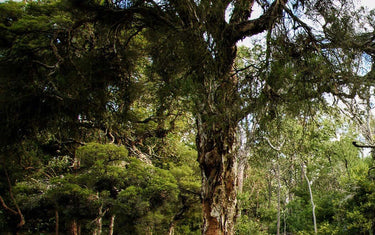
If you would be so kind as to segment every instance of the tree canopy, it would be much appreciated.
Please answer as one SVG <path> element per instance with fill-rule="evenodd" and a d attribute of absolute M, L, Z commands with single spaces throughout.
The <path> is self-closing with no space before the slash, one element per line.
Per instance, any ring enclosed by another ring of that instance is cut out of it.
<path fill-rule="evenodd" d="M 313 200 L 315 187 L 322 193 L 337 174 L 328 171 L 329 167 L 346 168 L 348 179 L 336 181 L 337 186 L 348 180 L 366 192 L 371 182 L 352 179 L 349 159 L 354 159 L 371 176 L 371 163 L 357 159 L 357 153 L 349 140 L 335 143 L 333 133 L 342 127 L 329 123 L 329 103 L 343 102 L 347 104 L 352 100 L 367 102 L 370 115 L 373 91 L 374 13 L 355 8 L 353 1 L 249 0 L 117 1 L 77 1 L 59 0 L 54 1 L 6 2 L 0 4 L 0 152 L 2 184 L 1 204 L 7 215 L 2 221 L 19 221 L 12 226 L 15 232 L 25 226 L 25 215 L 40 209 L 53 208 L 45 213 L 54 218 L 55 231 L 64 230 L 76 234 L 80 230 L 101 233 L 104 227 L 111 233 L 121 223 L 129 232 L 156 233 L 198 231 L 197 201 L 202 201 L 203 234 L 233 234 L 251 227 L 263 231 L 259 216 L 272 213 L 272 191 L 277 193 L 277 233 L 281 228 L 281 214 L 302 217 L 292 212 L 297 207 L 313 211 L 315 233 L 325 222 L 327 231 L 345 231 L 337 220 L 331 227 L 332 218 L 340 213 L 332 208 L 333 213 L 320 218 L 319 206 L 332 200 L 328 198 Z M 371 216 L 362 216 L 367 209 L 347 200 L 354 215 L 345 217 L 349 231 L 372 231 Z M 242 187 L 254 186 L 248 202 L 242 202 Z M 345 156 L 344 161 L 333 158 L 348 142 L 351 148 L 339 155 Z M 245 38 L 254 39 L 249 47 L 237 47 L 238 43 Z M 366 136 L 371 145 L 371 122 L 368 122 Z M 302 230 L 301 222 L 290 227 L 291 232 Z M 257 176 L 270 187 L 266 189 L 256 183 Z M 237 217 L 240 222 L 252 217 L 252 222 L 235 226 Z M 44 226 L 29 229 L 51 230 L 52 222 Z M 337 188 L 332 197 L 346 195 Z M 269 196 L 260 197 L 261 190 L 269 190 Z M 363 201 L 363 191 L 352 193 Z M 257 156 L 266 167 L 257 166 Z M 259 17 L 253 17 L 255 11 L 261 12 Z M 312 163 L 323 164 L 321 170 Z M 198 163 L 191 164 L 196 154 Z M 59 228 L 59 219 L 66 223 Z M 349 110 L 355 117 L 362 115 Z M 30 201 L 21 202 L 32 194 Z M 296 174 L 304 176 L 298 182 Z M 267 208 L 261 202 L 267 198 Z M 255 173 L 254 178 L 243 176 Z M 286 172 L 289 166 L 295 171 Z M 196 176 L 200 167 L 201 177 Z M 273 221 L 271 216 L 264 221 Z M 268 232 L 276 230 L 270 226 Z"/>

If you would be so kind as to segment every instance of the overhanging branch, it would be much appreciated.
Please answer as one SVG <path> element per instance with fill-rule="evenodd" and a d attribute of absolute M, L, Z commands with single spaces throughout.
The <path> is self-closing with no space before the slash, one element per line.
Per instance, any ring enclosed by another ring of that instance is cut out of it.
<path fill-rule="evenodd" d="M 363 145 L 359 144 L 355 141 L 352 142 L 352 143 L 355 147 L 360 148 L 375 148 L 375 146 L 373 145 Z"/>
<path fill-rule="evenodd" d="M 245 21 L 239 23 L 234 26 L 233 39 L 236 42 L 247 36 L 255 35 L 263 32 L 271 27 L 278 20 L 283 16 L 283 10 L 288 0 L 275 0 L 265 13 L 257 19 Z"/>

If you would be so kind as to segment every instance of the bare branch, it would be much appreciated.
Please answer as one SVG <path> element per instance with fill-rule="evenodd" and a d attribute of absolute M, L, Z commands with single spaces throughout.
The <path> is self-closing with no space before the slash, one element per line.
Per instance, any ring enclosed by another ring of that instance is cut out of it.
<path fill-rule="evenodd" d="M 274 146 L 269 139 L 269 138 L 264 136 L 263 139 L 264 137 L 265 141 L 266 139 L 270 147 L 276 151 L 279 151 L 277 152 L 281 151 L 281 149 L 283 146 L 285 142 L 285 139 L 283 140 L 281 144 L 277 147 Z"/>
<path fill-rule="evenodd" d="M 8 207 L 2 197 L 1 195 L 0 198 L 0 202 L 4 209 L 10 212 L 15 215 L 19 214 L 16 212 L 18 211 L 13 210 L 12 208 Z"/>
<path fill-rule="evenodd" d="M 352 143 L 355 147 L 360 148 L 375 148 L 375 146 L 373 145 L 367 145 L 357 144 L 356 140 L 355 142 L 354 140 Z"/>
<path fill-rule="evenodd" d="M 33 60 L 32 62 L 36 63 L 48 69 L 55 69 L 56 67 L 56 65 L 49 65 L 37 60 Z"/>
<path fill-rule="evenodd" d="M 20 219 L 20 220 L 17 226 L 18 228 L 22 227 L 25 223 L 25 220 L 23 215 L 14 196 L 12 191 L 12 187 L 8 173 L 6 169 L 4 169 L 4 170 L 7 180 L 9 188 L 9 195 L 12 200 L 14 205 L 15 205 L 16 209 L 16 211 L 6 206 L 6 205 L 3 200 L 1 196 L 0 195 L 1 201 L 1 202 L 4 208 L 6 208 L 11 212 L 16 215 L 19 215 Z"/>

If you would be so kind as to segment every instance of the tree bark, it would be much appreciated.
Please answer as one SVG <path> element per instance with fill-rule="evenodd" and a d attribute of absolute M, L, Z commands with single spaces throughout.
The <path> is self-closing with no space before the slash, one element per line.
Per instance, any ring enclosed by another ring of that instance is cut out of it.
<path fill-rule="evenodd" d="M 111 218 L 109 229 L 109 235 L 113 235 L 114 229 L 115 219 L 116 215 L 112 215 Z"/>
<path fill-rule="evenodd" d="M 211 235 L 234 234 L 234 226 L 236 214 L 236 207 L 237 203 L 236 194 L 236 190 L 237 170 L 234 147 L 234 142 L 236 134 L 236 127 L 228 125 L 224 127 L 223 123 L 218 124 L 214 123 L 206 122 L 199 116 L 197 120 L 198 132 L 197 138 L 198 158 L 202 173 L 202 186 L 203 226 L 202 230 L 203 234 Z"/>
<path fill-rule="evenodd" d="M 102 204 L 99 208 L 98 215 L 99 216 L 95 219 L 96 227 L 93 234 L 96 235 L 101 235 L 102 231 L 102 217 L 103 217 L 105 213 L 103 213 L 103 207 Z"/>
<path fill-rule="evenodd" d="M 314 226 L 314 233 L 317 234 L 317 227 L 316 220 L 315 209 L 315 205 L 313 200 L 313 196 L 311 186 L 311 182 L 310 182 L 306 172 L 305 170 L 303 171 L 304 175 L 305 179 L 306 179 L 309 191 L 310 199 L 312 207 L 313 224 Z M 303 170 L 303 165 L 302 168 Z"/>
<path fill-rule="evenodd" d="M 73 235 L 78 235 L 78 232 L 77 221 L 74 219 L 71 224 L 70 234 Z"/>
<path fill-rule="evenodd" d="M 175 222 L 173 221 L 170 225 L 170 226 L 169 230 L 168 235 L 174 235 Z"/>
<path fill-rule="evenodd" d="M 70 234 L 73 235 L 80 235 L 81 233 L 81 226 L 79 222 L 75 219 L 74 219 L 71 224 L 70 229 Z"/>
<path fill-rule="evenodd" d="M 245 170 L 246 172 L 247 164 L 247 159 L 246 152 L 244 151 L 240 151 L 239 156 L 237 160 L 237 193 L 240 194 L 243 192 L 243 185 L 246 175 Z M 238 204 L 237 207 L 236 219 L 241 217 L 241 211 L 240 209 L 241 205 Z"/>
<path fill-rule="evenodd" d="M 237 185 L 238 193 L 242 193 L 243 191 L 243 183 L 245 178 L 246 162 L 244 161 L 239 160 L 237 164 L 238 164 L 238 170 L 237 168 L 238 174 Z"/>

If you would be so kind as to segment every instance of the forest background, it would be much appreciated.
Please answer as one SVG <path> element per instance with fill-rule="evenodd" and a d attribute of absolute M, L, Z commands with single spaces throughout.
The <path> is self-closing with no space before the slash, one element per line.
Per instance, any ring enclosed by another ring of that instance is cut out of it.
<path fill-rule="evenodd" d="M 0 201 L 0 231 L 18 234 L 321 234 L 375 234 L 374 129 L 374 73 L 373 69 L 375 12 L 353 7 L 350 1 L 257 1 L 262 10 L 258 21 L 250 21 L 249 2 L 233 1 L 230 21 L 209 1 L 173 1 L 42 1 L 8 2 L 0 4 Z M 263 32 L 264 41 L 254 40 L 247 46 L 234 46 L 246 36 L 253 38 Z M 318 31 L 310 21 L 324 18 L 326 24 Z M 184 6 L 198 6 L 194 11 Z"/>

